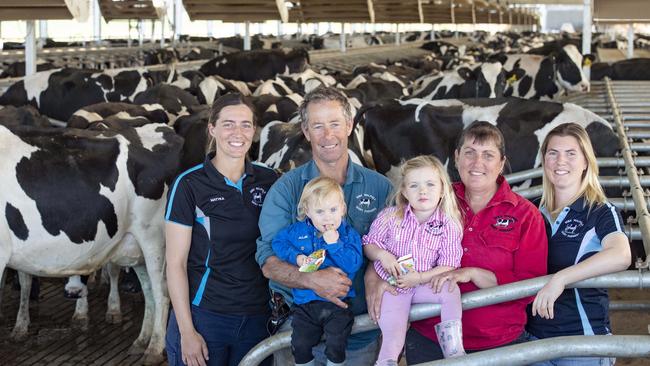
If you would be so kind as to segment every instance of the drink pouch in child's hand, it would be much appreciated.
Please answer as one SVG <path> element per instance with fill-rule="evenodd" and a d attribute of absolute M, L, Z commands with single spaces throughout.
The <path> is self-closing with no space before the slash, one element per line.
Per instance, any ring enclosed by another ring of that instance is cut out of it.
<path fill-rule="evenodd" d="M 304 262 L 299 269 L 300 272 L 313 272 L 317 271 L 325 259 L 326 254 L 324 249 L 320 249 L 307 256 Z"/>
<path fill-rule="evenodd" d="M 400 266 L 402 274 L 406 274 L 410 271 L 414 271 L 415 270 L 414 261 L 411 253 L 406 255 L 401 257 L 397 259 L 397 261 Z M 390 276 L 387 281 L 388 281 L 390 285 L 394 286 L 397 284 L 397 280 L 394 276 Z"/>

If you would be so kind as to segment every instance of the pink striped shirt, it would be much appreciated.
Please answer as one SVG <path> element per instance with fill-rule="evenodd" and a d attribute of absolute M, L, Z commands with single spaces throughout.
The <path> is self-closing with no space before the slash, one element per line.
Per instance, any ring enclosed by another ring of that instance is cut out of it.
<path fill-rule="evenodd" d="M 462 230 L 452 223 L 440 210 L 436 210 L 426 222 L 420 224 L 411 209 L 410 205 L 406 206 L 403 220 L 399 223 L 395 213 L 397 208 L 393 206 L 385 208 L 373 222 L 368 232 L 362 239 L 363 245 L 374 244 L 391 253 L 397 258 L 412 253 L 415 265 L 415 270 L 419 272 L 425 272 L 437 266 L 459 267 L 463 251 L 461 246 Z M 384 269 L 379 261 L 375 261 L 374 266 L 377 273 L 382 279 L 387 280 L 391 276 Z M 409 293 L 412 289 L 401 289 L 396 290 L 401 293 Z"/>

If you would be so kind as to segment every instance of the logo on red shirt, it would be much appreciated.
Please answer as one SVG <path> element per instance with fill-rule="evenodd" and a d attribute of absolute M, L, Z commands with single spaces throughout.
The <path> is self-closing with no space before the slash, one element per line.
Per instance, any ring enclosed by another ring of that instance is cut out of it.
<path fill-rule="evenodd" d="M 512 216 L 506 215 L 495 216 L 495 221 L 492 225 L 493 228 L 499 231 L 506 232 L 512 231 L 514 228 L 514 223 L 518 220 Z"/>

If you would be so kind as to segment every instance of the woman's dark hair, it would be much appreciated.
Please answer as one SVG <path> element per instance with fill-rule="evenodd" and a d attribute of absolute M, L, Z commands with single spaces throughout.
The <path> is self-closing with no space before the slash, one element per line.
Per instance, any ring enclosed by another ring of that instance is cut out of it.
<path fill-rule="evenodd" d="M 456 150 L 460 151 L 461 148 L 466 140 L 471 139 L 475 142 L 482 144 L 486 142 L 494 142 L 500 153 L 501 159 L 505 159 L 505 145 L 504 138 L 500 130 L 494 125 L 485 121 L 475 121 L 469 125 L 466 129 L 464 129 L 459 138 Z"/>
<path fill-rule="evenodd" d="M 218 120 L 220 112 L 226 107 L 230 106 L 243 105 L 247 106 L 253 114 L 253 123 L 257 126 L 257 116 L 256 110 L 251 98 L 249 96 L 245 96 L 240 93 L 233 92 L 224 95 L 215 100 L 212 105 L 208 122 L 210 124 L 214 124 Z"/>

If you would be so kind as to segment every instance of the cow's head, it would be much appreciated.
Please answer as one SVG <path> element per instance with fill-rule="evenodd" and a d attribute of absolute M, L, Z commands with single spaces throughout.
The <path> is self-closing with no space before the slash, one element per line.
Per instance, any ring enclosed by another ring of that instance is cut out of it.
<path fill-rule="evenodd" d="M 306 69 L 310 62 L 309 55 L 307 50 L 303 48 L 296 48 L 289 52 L 286 56 L 286 60 L 288 68 L 290 73 L 301 73 Z"/>
<path fill-rule="evenodd" d="M 505 73 L 501 64 L 496 62 L 494 63 L 484 63 L 473 69 L 466 67 L 462 67 L 457 70 L 458 74 L 466 81 L 462 86 L 461 97 L 465 97 L 469 96 L 478 97 L 493 98 L 502 96 L 505 88 Z"/>
<path fill-rule="evenodd" d="M 563 47 L 560 52 L 555 55 L 556 75 L 558 81 L 562 88 L 568 91 L 587 92 L 590 87 L 590 82 L 586 77 L 582 70 L 583 64 L 587 59 L 589 64 L 593 59 L 593 55 L 587 55 L 584 57 L 579 51 L 576 46 L 572 44 L 568 44 Z"/>

